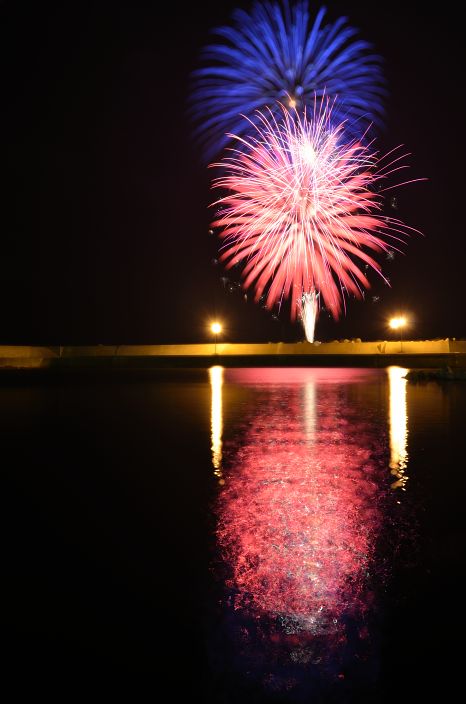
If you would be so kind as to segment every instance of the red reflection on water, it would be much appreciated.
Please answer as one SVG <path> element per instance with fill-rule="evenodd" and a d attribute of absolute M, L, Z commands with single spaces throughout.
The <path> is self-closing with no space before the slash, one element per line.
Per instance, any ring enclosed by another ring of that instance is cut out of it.
<path fill-rule="evenodd" d="M 367 573 L 372 567 L 376 539 L 381 523 L 381 511 L 379 506 L 378 465 L 371 455 L 375 431 L 361 422 L 338 384 L 315 384 L 320 371 L 328 381 L 334 371 L 348 381 L 360 377 L 360 370 L 333 370 L 265 369 L 259 370 L 229 370 L 227 379 L 245 382 L 282 384 L 267 393 L 261 401 L 260 414 L 254 417 L 241 442 L 219 499 L 218 541 L 231 570 L 231 578 L 227 586 L 233 590 L 235 607 L 261 614 L 282 617 L 295 624 L 296 628 L 318 634 L 333 624 L 335 631 L 343 614 L 362 614 L 368 605 Z"/>
<path fill-rule="evenodd" d="M 293 367 L 265 368 L 233 368 L 225 370 L 225 381 L 233 383 L 258 385 L 269 384 L 297 384 L 302 385 L 310 382 L 320 384 L 353 383 L 375 379 L 379 374 L 379 370 L 351 368 L 305 368 Z"/>

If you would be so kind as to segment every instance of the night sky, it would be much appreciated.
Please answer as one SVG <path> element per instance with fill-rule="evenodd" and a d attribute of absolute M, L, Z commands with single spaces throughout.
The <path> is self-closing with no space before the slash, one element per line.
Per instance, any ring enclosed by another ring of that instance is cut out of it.
<path fill-rule="evenodd" d="M 229 22 L 231 10 L 248 2 L 167 3 L 162 16 L 159 2 L 28 2 L 0 1 L 1 148 L 1 222 L 0 307 L 2 344 L 100 344 L 194 342 L 209 338 L 205 323 L 217 315 L 226 323 L 225 339 L 232 341 L 303 340 L 301 325 L 290 325 L 285 314 L 278 319 L 222 284 L 223 270 L 215 264 L 217 241 L 209 235 L 210 176 L 193 141 L 187 111 L 190 76 L 211 28 Z M 323 314 L 318 324 L 316 339 L 387 339 L 386 319 L 394 312 L 405 311 L 413 321 L 407 337 L 466 337 L 464 278 L 464 129 L 463 24 L 450 8 L 422 3 L 327 2 L 329 20 L 345 14 L 384 58 L 388 89 L 386 128 L 378 144 L 383 151 L 403 143 L 411 154 L 410 177 L 426 177 L 430 180 L 397 190 L 398 210 L 392 213 L 426 235 L 411 237 L 403 255 L 382 263 L 393 288 L 373 277 L 374 285 L 364 302 L 350 301 L 346 317 L 336 323 Z"/>

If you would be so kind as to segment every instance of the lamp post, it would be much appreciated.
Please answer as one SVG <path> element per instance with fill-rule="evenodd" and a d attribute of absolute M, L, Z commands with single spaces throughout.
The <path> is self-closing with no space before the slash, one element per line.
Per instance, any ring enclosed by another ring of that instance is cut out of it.
<path fill-rule="evenodd" d="M 408 322 L 404 316 L 393 317 L 389 322 L 390 327 L 394 330 L 400 330 L 400 352 L 402 352 L 403 327 L 404 328 Z"/>
<path fill-rule="evenodd" d="M 219 334 L 220 334 L 222 330 L 222 325 L 218 322 L 213 322 L 211 325 L 211 332 L 214 334 L 215 338 L 215 342 L 214 353 L 216 356 L 217 352 L 217 338 Z"/>

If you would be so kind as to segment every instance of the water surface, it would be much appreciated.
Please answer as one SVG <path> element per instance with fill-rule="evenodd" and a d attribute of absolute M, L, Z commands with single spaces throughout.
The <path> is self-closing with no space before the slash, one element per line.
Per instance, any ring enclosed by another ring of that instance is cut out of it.
<path fill-rule="evenodd" d="M 362 702 L 406 701 L 438 687 L 443 693 L 460 677 L 464 620 L 462 603 L 464 552 L 464 469 L 466 390 L 461 383 L 408 385 L 401 368 L 385 370 L 347 369 L 228 369 L 160 371 L 141 379 L 73 379 L 0 389 L 0 405 L 4 453 L 2 579 L 7 595 L 2 608 L 2 627 L 8 654 L 5 671 L 17 685 L 71 692 L 80 685 L 97 681 L 109 692 L 147 690 L 156 697 L 162 682 L 181 701 L 228 702 Z"/>

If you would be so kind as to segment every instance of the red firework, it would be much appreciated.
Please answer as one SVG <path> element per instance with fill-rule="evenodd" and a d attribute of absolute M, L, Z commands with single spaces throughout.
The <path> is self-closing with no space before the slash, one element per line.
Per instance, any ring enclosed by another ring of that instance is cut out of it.
<path fill-rule="evenodd" d="M 390 173 L 408 167 L 399 163 L 405 155 L 397 156 L 393 151 L 381 158 L 370 147 L 358 141 L 344 142 L 345 123 L 332 127 L 331 106 L 327 104 L 313 111 L 312 117 L 298 115 L 282 106 L 283 118 L 278 122 L 269 110 L 268 116 L 260 112 L 253 138 L 239 139 L 243 146 L 214 166 L 222 168 L 222 176 L 214 180 L 213 187 L 226 189 L 229 194 L 214 203 L 219 209 L 213 226 L 220 229 L 220 237 L 224 239 L 221 257 L 228 268 L 241 263 L 244 288 L 254 287 L 256 302 L 264 295 L 268 309 L 280 304 L 284 298 L 291 298 L 291 318 L 296 318 L 304 294 L 320 292 L 322 301 L 336 320 L 340 316 L 346 295 L 351 294 L 359 298 L 370 285 L 365 272 L 370 267 L 384 278 L 379 265 L 367 251 L 378 252 L 394 249 L 393 240 L 401 242 L 411 229 L 398 220 L 381 215 L 382 197 L 375 192 L 375 186 Z"/>

